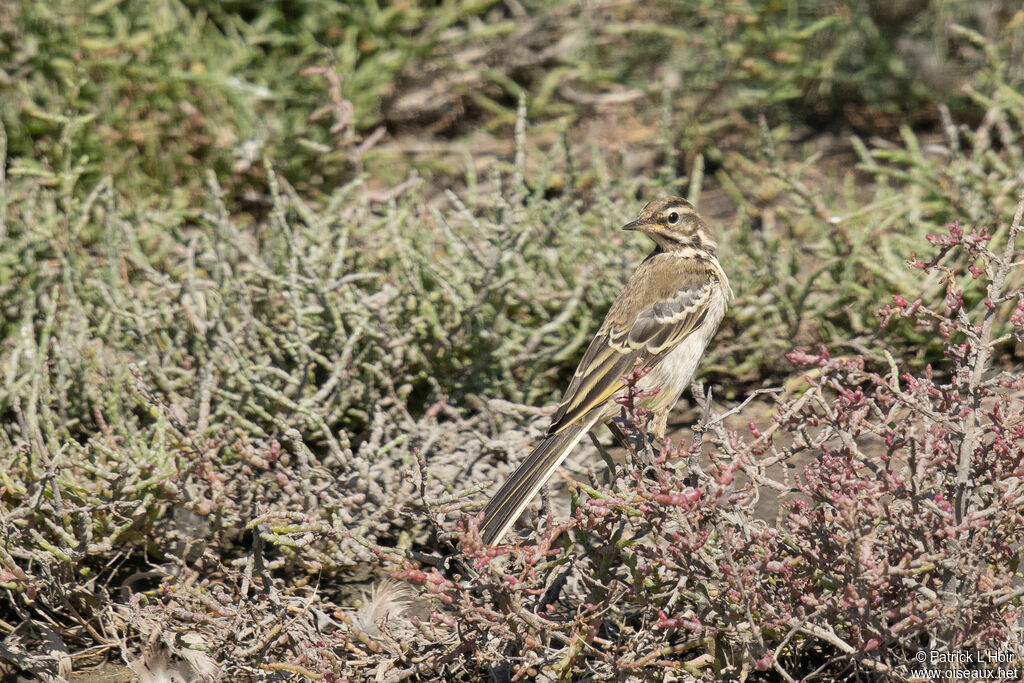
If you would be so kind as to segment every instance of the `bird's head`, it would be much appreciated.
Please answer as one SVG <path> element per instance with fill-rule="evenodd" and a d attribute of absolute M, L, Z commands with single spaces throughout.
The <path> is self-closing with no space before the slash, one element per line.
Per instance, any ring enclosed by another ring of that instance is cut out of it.
<path fill-rule="evenodd" d="M 713 254 L 717 251 L 717 244 L 711 239 L 709 230 L 692 205 L 687 200 L 677 197 L 666 197 L 649 202 L 640 213 L 637 219 L 623 226 L 623 230 L 634 230 L 644 232 L 664 251 L 674 251 L 686 248 L 690 248 Z"/>

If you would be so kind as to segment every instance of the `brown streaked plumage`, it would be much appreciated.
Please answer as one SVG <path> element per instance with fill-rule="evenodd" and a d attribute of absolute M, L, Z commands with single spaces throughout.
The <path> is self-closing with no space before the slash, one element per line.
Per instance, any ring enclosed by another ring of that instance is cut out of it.
<path fill-rule="evenodd" d="M 479 531 L 488 545 L 500 541 L 531 500 L 586 432 L 599 422 L 607 422 L 620 413 L 614 398 L 625 386 L 621 378 L 637 368 L 651 369 L 638 385 L 643 391 L 658 387 L 659 391 L 643 401 L 655 413 L 654 430 L 656 438 L 663 438 L 668 413 L 691 380 L 702 353 L 720 323 L 732 294 L 727 278 L 716 257 L 717 246 L 693 206 L 683 198 L 671 197 L 650 202 L 636 219 L 622 228 L 646 233 L 656 244 L 656 248 L 640 265 L 610 309 L 581 360 L 544 439 L 494 495 L 485 507 Z"/>

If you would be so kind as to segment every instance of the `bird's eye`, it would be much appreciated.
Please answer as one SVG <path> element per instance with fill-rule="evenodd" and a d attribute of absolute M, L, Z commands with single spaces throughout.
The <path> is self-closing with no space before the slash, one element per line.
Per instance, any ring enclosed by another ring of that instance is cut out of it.
<path fill-rule="evenodd" d="M 677 222 L 679 218 L 679 214 L 677 212 L 673 211 L 668 216 L 668 222 L 673 224 Z"/>

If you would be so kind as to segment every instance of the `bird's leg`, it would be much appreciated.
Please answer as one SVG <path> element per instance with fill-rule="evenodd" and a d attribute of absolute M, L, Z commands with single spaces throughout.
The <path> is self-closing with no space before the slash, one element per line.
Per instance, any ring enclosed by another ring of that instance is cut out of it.
<path fill-rule="evenodd" d="M 651 420 L 646 426 L 650 427 L 650 432 L 645 430 L 643 434 L 638 434 L 637 454 L 640 458 L 641 464 L 645 466 L 652 465 L 656 459 L 658 448 L 654 445 L 665 443 L 665 438 L 669 409 L 653 409 Z"/>
<path fill-rule="evenodd" d="M 653 461 L 653 451 L 650 447 L 647 432 L 636 429 L 632 429 L 628 437 L 618 423 L 610 420 L 606 424 L 620 445 L 625 448 L 635 465 L 642 468 L 649 464 Z"/>
<path fill-rule="evenodd" d="M 606 465 L 608 474 L 607 482 L 610 483 L 616 479 L 617 475 L 617 469 L 611 456 L 605 448 L 599 441 L 593 430 L 589 430 L 588 435 L 603 461 Z"/>
<path fill-rule="evenodd" d="M 635 445 L 625 434 L 615 421 L 609 420 L 606 424 L 616 441 L 629 452 L 635 449 Z"/>
<path fill-rule="evenodd" d="M 551 508 L 548 485 L 543 485 L 540 490 L 541 506 L 538 516 L 538 529 L 543 528 L 547 521 L 551 515 Z"/>

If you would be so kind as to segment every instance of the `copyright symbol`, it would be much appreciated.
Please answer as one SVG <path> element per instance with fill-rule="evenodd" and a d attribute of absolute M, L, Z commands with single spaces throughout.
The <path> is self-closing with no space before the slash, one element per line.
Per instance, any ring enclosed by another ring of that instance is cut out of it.
<path fill-rule="evenodd" d="M 919 662 L 923 663 L 926 659 L 926 653 L 923 651 L 918 651 L 915 656 L 916 660 Z"/>

